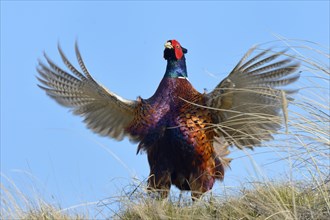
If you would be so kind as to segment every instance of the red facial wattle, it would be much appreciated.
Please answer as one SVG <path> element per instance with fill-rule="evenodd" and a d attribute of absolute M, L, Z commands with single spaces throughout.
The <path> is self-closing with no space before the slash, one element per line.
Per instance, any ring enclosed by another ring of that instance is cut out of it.
<path fill-rule="evenodd" d="M 175 40 L 172 40 L 172 45 L 174 49 L 176 58 L 177 60 L 181 59 L 184 53 L 183 52 L 181 46 L 179 42 Z"/>

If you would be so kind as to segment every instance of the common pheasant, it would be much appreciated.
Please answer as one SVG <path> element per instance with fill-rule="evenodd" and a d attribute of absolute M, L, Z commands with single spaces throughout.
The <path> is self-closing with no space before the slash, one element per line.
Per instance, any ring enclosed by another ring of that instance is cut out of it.
<path fill-rule="evenodd" d="M 250 59 L 247 58 L 258 49 L 254 47 L 250 49 L 225 79 L 217 85 L 213 91 L 201 93 L 194 89 L 188 79 L 185 57 L 187 51 L 177 40 L 170 40 L 165 43 L 164 57 L 167 62 L 165 74 L 159 86 L 154 95 L 147 99 L 127 100 L 110 91 L 94 80 L 86 68 L 76 42 L 75 51 L 82 73 L 71 64 L 59 46 L 58 49 L 64 63 L 71 73 L 65 71 L 51 61 L 45 53 L 45 58 L 48 64 L 40 62 L 38 67 L 40 86 L 47 94 L 61 105 L 71 108 L 74 114 L 82 116 L 88 128 L 98 134 L 120 140 L 126 137 L 139 144 L 136 152 L 146 152 L 150 168 L 150 175 L 148 181 L 149 189 L 157 191 L 163 198 L 167 197 L 172 184 L 182 190 L 191 190 L 193 199 L 198 198 L 213 187 L 215 180 L 223 180 L 226 168 L 230 163 L 228 146 L 235 146 L 239 148 L 260 146 L 262 141 L 273 139 L 272 135 L 281 127 L 282 119 L 280 112 L 293 90 L 283 90 L 285 86 L 295 81 L 300 77 L 297 71 L 299 64 L 282 52 L 274 52 L 270 49 L 262 50 Z"/>

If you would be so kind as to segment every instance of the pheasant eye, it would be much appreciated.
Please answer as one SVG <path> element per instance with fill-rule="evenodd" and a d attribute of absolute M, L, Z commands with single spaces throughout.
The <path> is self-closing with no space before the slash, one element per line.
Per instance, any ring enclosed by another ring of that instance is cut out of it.
<path fill-rule="evenodd" d="M 176 45 L 176 48 L 179 48 L 179 45 Z"/>

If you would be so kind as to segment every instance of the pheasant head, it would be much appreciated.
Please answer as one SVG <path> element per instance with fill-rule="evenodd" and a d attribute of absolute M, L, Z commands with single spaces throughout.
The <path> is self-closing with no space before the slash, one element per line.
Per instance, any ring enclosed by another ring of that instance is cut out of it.
<path fill-rule="evenodd" d="M 164 58 L 166 61 L 167 59 L 167 66 L 166 70 L 165 75 L 164 77 L 177 78 L 187 78 L 187 72 L 185 58 L 184 54 L 188 53 L 187 52 L 187 49 L 181 46 L 179 42 L 175 40 L 169 40 L 165 43 Z"/>

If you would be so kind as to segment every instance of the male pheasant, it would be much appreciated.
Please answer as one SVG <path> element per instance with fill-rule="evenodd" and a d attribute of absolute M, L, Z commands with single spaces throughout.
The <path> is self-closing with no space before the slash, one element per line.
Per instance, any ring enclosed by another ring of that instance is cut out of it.
<path fill-rule="evenodd" d="M 59 47 L 59 52 L 65 65 L 72 73 L 67 72 L 56 65 L 45 55 L 48 65 L 40 62 L 38 67 L 40 86 L 47 94 L 61 105 L 71 108 L 74 114 L 83 116 L 88 128 L 101 135 L 121 140 L 126 136 L 131 140 L 139 143 L 137 152 L 142 151 L 147 153 L 150 170 L 148 182 L 149 189 L 156 190 L 163 197 L 167 197 L 172 184 L 182 190 L 192 190 L 192 198 L 196 198 L 213 187 L 215 180 L 223 180 L 225 168 L 229 166 L 230 159 L 225 157 L 229 154 L 228 146 L 235 146 L 239 148 L 259 146 L 262 141 L 271 139 L 273 134 L 281 127 L 280 111 L 291 90 L 283 90 L 283 87 L 295 81 L 300 77 L 297 71 L 299 63 L 284 55 L 284 51 L 275 53 L 270 50 L 263 50 L 249 60 L 248 58 L 257 48 L 250 49 L 228 76 L 209 93 L 196 91 L 188 80 L 185 58 L 187 51 L 177 40 L 170 40 L 165 43 L 164 57 L 167 62 L 165 74 L 158 88 L 153 96 L 148 99 L 127 100 L 110 91 L 94 80 L 86 68 L 76 44 L 75 50 L 82 73 L 71 64 Z"/>

